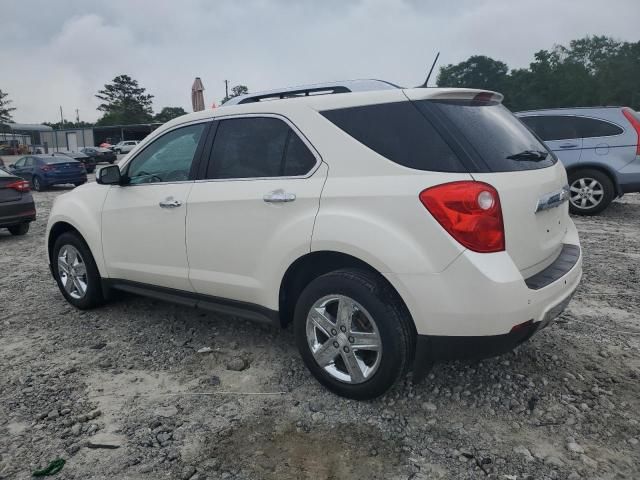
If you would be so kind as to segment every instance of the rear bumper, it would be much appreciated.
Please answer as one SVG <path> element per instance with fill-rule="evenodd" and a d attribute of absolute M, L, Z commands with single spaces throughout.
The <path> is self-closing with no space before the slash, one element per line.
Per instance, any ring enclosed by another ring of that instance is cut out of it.
<path fill-rule="evenodd" d="M 43 184 L 48 186 L 52 185 L 67 184 L 81 183 L 87 181 L 87 176 L 85 172 L 81 174 L 68 176 L 59 176 L 45 175 L 42 180 Z"/>
<path fill-rule="evenodd" d="M 559 252 L 558 258 L 546 269 L 547 279 L 524 279 L 507 252 L 481 254 L 465 251 L 442 273 L 430 275 L 412 275 L 386 274 L 389 280 L 404 300 L 413 318 L 419 338 L 416 347 L 416 368 L 434 361 L 464 358 L 479 358 L 493 356 L 506 352 L 528 339 L 561 313 L 568 303 L 579 283 L 582 275 L 582 256 L 575 228 L 572 223 L 564 239 L 566 254 Z M 560 276 L 553 265 L 562 271 Z"/>
<path fill-rule="evenodd" d="M 12 202 L 5 202 L 0 205 L 0 228 L 12 226 L 33 221 L 36 219 L 36 211 L 32 196 L 29 194 L 23 194 L 22 199 Z"/>

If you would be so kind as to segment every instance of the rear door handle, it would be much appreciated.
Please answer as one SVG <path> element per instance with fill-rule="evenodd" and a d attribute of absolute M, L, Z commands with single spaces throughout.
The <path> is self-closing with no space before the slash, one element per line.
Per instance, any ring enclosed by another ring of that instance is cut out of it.
<path fill-rule="evenodd" d="M 263 200 L 268 203 L 286 203 L 295 201 L 296 197 L 296 194 L 286 192 L 282 189 L 278 189 L 263 195 Z"/>
<path fill-rule="evenodd" d="M 173 199 L 173 197 L 169 197 L 164 200 L 159 202 L 159 206 L 162 208 L 176 208 L 181 206 L 182 202 L 178 200 Z"/>
<path fill-rule="evenodd" d="M 559 148 L 564 149 L 570 148 L 574 148 L 578 147 L 578 144 L 576 143 L 567 143 L 559 146 Z"/>

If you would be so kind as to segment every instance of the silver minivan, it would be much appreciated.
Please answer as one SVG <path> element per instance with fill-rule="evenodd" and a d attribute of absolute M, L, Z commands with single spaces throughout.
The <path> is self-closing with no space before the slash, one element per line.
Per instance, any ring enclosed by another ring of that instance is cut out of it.
<path fill-rule="evenodd" d="M 515 113 L 525 124 L 538 135 L 563 163 L 567 171 L 570 187 L 570 209 L 573 214 L 591 215 L 599 213 L 607 207 L 613 199 L 627 193 L 640 192 L 640 114 L 627 107 L 587 107 L 527 111 Z"/>

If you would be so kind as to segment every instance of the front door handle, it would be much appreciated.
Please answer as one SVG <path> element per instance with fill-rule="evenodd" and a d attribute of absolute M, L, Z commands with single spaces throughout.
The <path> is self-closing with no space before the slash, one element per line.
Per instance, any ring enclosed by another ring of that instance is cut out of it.
<path fill-rule="evenodd" d="M 162 208 L 176 208 L 181 206 L 182 202 L 178 200 L 173 199 L 173 197 L 169 197 L 162 201 L 159 202 L 159 206 Z"/>
<path fill-rule="evenodd" d="M 286 192 L 282 189 L 278 189 L 263 195 L 263 200 L 268 203 L 284 203 L 293 202 L 296 198 L 296 194 Z"/>
<path fill-rule="evenodd" d="M 565 149 L 570 148 L 574 148 L 578 147 L 578 144 L 576 143 L 566 143 L 559 146 L 559 148 Z"/>

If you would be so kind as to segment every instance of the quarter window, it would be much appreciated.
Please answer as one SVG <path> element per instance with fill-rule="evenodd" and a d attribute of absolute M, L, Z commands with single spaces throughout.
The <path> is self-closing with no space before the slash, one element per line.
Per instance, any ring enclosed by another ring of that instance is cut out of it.
<path fill-rule="evenodd" d="M 127 175 L 131 184 L 184 181 L 189 179 L 189 175 L 196 151 L 206 125 L 202 123 L 173 130 L 159 137 L 132 160 L 128 167 Z"/>
<path fill-rule="evenodd" d="M 279 119 L 268 117 L 252 117 L 223 120 L 219 123 L 210 157 L 206 177 L 212 179 L 229 179 L 256 178 L 304 175 L 312 169 L 316 162 L 315 158 L 301 139 L 286 123 Z"/>

